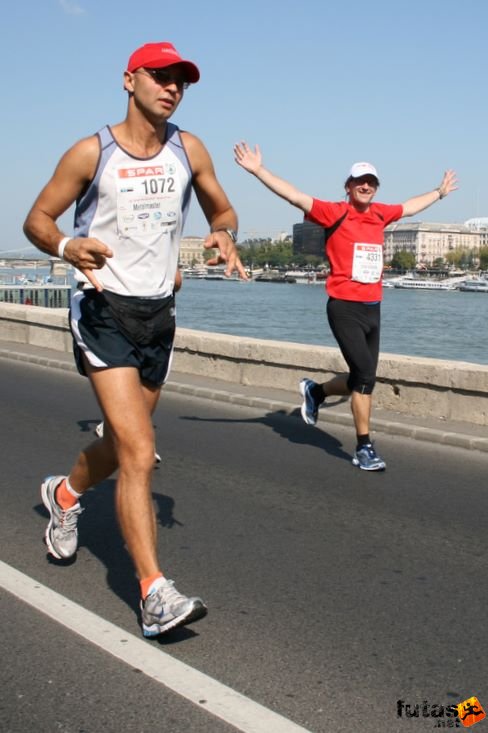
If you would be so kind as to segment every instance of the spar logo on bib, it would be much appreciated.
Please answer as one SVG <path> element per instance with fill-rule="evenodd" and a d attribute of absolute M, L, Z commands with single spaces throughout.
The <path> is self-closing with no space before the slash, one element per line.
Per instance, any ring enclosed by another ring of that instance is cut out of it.
<path fill-rule="evenodd" d="M 145 167 L 140 167 L 122 168 L 118 169 L 118 174 L 120 178 L 148 177 L 161 176 L 165 174 L 164 166 L 157 166 Z"/>

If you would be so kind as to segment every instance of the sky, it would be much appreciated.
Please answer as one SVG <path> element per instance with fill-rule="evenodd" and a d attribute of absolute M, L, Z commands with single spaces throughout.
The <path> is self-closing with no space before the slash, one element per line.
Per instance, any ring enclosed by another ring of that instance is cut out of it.
<path fill-rule="evenodd" d="M 22 232 L 22 223 L 35 198 L 50 177 L 61 155 L 77 140 L 125 118 L 126 98 L 121 78 L 131 52 L 146 42 L 170 40 L 184 58 L 194 61 L 201 70 L 201 81 L 188 89 L 172 121 L 199 137 L 210 152 L 219 180 L 239 215 L 239 240 L 291 233 L 293 224 L 302 220 L 300 212 L 268 191 L 255 178 L 236 165 L 231 148 L 241 139 L 261 146 L 265 166 L 309 194 L 327 200 L 341 200 L 344 182 L 354 161 L 366 160 L 376 165 L 382 183 L 376 200 L 394 204 L 438 186 L 447 167 L 456 170 L 460 189 L 419 216 L 425 221 L 462 222 L 472 217 L 488 216 L 488 190 L 482 183 L 488 164 L 486 125 L 488 115 L 486 35 L 488 4 L 485 0 L 373 0 L 365 1 L 298 0 L 188 0 L 166 4 L 152 0 L 22 0 L 3 5 L 0 52 L 3 71 L 3 99 L 0 123 L 4 172 L 1 178 L 2 231 L 0 252 L 15 254 L 31 249 Z M 194 197 L 184 235 L 205 237 L 209 229 Z M 71 234 L 72 209 L 59 220 L 64 233 Z"/>

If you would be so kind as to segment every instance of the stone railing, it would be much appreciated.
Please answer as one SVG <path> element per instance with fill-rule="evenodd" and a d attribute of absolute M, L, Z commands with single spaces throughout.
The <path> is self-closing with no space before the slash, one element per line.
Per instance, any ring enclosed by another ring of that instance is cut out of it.
<path fill-rule="evenodd" d="M 295 391 L 299 379 L 307 375 L 321 382 L 347 369 L 338 349 L 332 348 L 242 337 L 178 328 L 173 367 L 176 372 L 203 375 L 239 384 Z M 411 415 L 426 416 L 462 421 L 479 425 L 488 425 L 488 366 L 464 362 L 381 354 L 378 372 L 378 380 L 375 390 L 375 406 Z M 66 309 L 51 309 L 0 303 L 0 341 L 28 344 L 60 351 L 72 351 Z"/>

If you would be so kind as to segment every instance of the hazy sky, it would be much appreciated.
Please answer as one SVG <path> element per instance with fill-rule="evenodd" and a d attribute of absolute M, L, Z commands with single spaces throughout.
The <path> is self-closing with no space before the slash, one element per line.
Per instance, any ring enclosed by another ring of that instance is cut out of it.
<path fill-rule="evenodd" d="M 27 248 L 22 231 L 23 218 L 63 152 L 78 139 L 96 131 L 105 124 L 118 122 L 125 116 L 126 100 L 121 78 L 131 51 L 147 41 L 169 40 L 201 69 L 201 81 L 188 90 L 172 121 L 201 137 L 212 155 L 219 178 L 240 216 L 240 239 L 290 232 L 294 223 L 301 220 L 300 212 L 271 194 L 233 162 L 232 145 L 237 141 L 259 142 L 267 166 L 308 193 L 324 199 L 340 200 L 351 163 L 365 159 L 376 164 L 382 183 L 378 199 L 393 204 L 437 186 L 446 167 L 457 170 L 461 189 L 422 215 L 423 220 L 461 222 L 473 216 L 488 216 L 488 191 L 481 183 L 488 164 L 486 133 L 488 114 L 486 43 L 488 4 L 485 0 L 334 1 L 326 0 L 250 0 L 246 2 L 189 0 L 168 3 L 119 0 L 26 0 L 2 6 L 1 55 L 3 74 L 3 102 L 0 120 L 4 166 L 1 195 L 3 228 L 0 251 Z M 209 230 L 194 198 L 185 234 L 204 236 Z M 62 218 L 63 229 L 70 234 L 72 212 Z"/>

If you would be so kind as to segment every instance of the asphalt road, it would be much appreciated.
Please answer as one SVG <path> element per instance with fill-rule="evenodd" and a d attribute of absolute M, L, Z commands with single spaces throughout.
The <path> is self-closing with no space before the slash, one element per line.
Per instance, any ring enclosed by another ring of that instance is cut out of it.
<path fill-rule="evenodd" d="M 181 661 L 314 733 L 408 733 L 455 725 L 445 709 L 474 695 L 488 708 L 487 601 L 487 455 L 382 434 L 377 444 L 389 467 L 384 474 L 368 474 L 350 466 L 353 437 L 349 428 L 308 428 L 296 417 L 166 392 L 154 417 L 162 463 L 154 472 L 154 496 L 159 525 L 159 546 L 164 570 L 184 593 L 202 595 L 209 607 L 208 617 L 161 640 L 142 643 Z M 2 426 L 0 560 L 137 637 L 137 586 L 113 513 L 113 479 L 86 495 L 80 523 L 80 547 L 75 562 L 65 565 L 50 562 L 41 540 L 47 519 L 37 491 L 43 475 L 68 471 L 75 452 L 87 442 L 100 415 L 86 381 L 74 374 L 0 359 Z M 237 729 L 86 640 L 0 587 L 0 728 L 6 733 L 36 732 L 89 733 L 108 732 L 231 733 Z M 488 718 L 474 728 L 488 728 Z M 419 704 L 418 717 L 408 717 Z"/>

